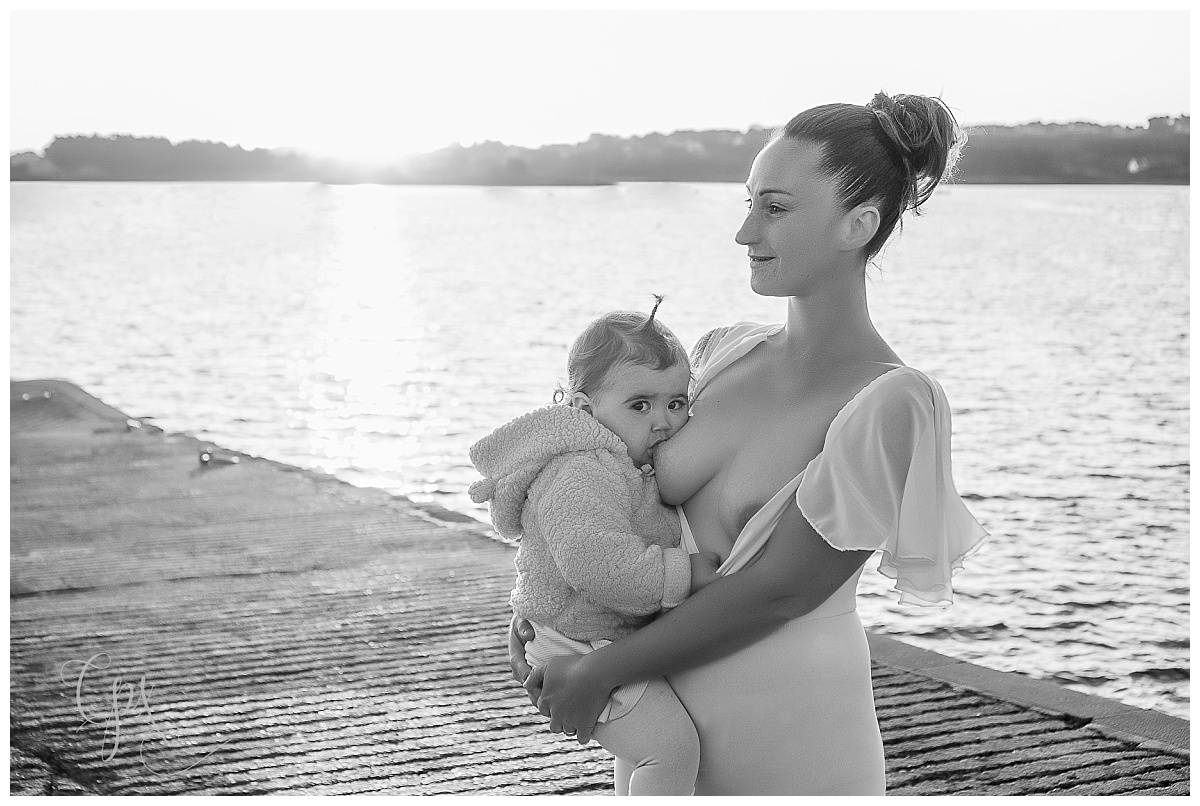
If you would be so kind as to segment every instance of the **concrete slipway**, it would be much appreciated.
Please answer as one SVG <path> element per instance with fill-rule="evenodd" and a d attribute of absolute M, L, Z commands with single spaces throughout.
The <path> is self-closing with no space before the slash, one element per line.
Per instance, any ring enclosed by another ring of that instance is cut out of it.
<path fill-rule="evenodd" d="M 10 722 L 11 794 L 603 794 L 611 792 L 610 765 L 603 750 L 553 736 L 510 677 L 504 645 L 513 550 L 446 512 L 437 517 L 381 490 L 356 488 L 327 476 L 239 454 L 237 463 L 198 460 L 204 443 L 142 425 L 64 381 L 11 383 Z M 878 636 L 871 637 L 876 703 L 886 746 L 889 794 L 1189 794 L 1188 722 L 1013 674 L 997 672 Z"/>

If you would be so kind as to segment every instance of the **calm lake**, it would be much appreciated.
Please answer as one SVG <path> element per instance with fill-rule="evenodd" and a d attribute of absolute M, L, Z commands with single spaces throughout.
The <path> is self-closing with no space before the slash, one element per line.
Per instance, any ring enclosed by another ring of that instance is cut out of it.
<path fill-rule="evenodd" d="M 744 212 L 744 189 L 734 184 L 646 184 L 569 188 L 400 187 L 225 183 L 11 183 L 11 376 L 66 378 L 130 414 L 228 446 L 488 519 L 464 494 L 475 477 L 466 449 L 495 425 L 546 402 L 565 373 L 566 347 L 584 323 L 607 309 L 649 309 L 653 292 L 667 295 L 658 315 L 688 344 L 712 326 L 741 320 L 782 321 L 785 303 L 751 293 L 745 251 L 732 240 Z M 1188 187 L 951 186 L 942 188 L 869 269 L 870 306 L 877 325 L 905 362 L 939 378 L 953 406 L 955 476 L 959 491 L 993 536 L 956 579 L 958 602 L 946 611 L 899 607 L 870 560 L 861 585 L 860 610 L 867 627 L 961 659 L 1058 681 L 1076 689 L 1187 717 L 1189 685 L 1189 336 Z"/>

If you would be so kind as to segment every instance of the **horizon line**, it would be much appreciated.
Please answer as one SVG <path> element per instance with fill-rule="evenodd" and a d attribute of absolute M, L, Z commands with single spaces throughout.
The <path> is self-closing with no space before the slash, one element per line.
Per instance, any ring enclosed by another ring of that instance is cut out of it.
<path fill-rule="evenodd" d="M 49 141 L 39 148 L 10 148 L 10 157 L 31 152 L 44 158 L 45 149 L 56 140 L 75 137 L 111 138 L 118 137 L 130 137 L 136 139 L 162 139 L 175 146 L 190 142 L 216 144 L 248 151 L 263 150 L 271 152 L 287 151 L 313 157 L 355 161 L 351 158 L 337 156 L 312 148 L 290 145 L 264 146 L 249 146 L 242 143 L 191 137 L 175 140 L 162 134 L 138 134 L 131 132 L 111 132 L 104 134 L 94 131 L 90 133 L 79 132 L 54 134 Z M 572 142 L 547 142 L 535 146 L 514 144 L 492 139 L 477 140 L 467 143 L 461 140 L 452 141 L 428 150 L 399 153 L 388 159 L 398 159 L 432 153 L 449 148 L 468 148 L 493 142 L 506 147 L 533 150 L 550 147 L 580 145 L 595 137 L 608 137 L 618 139 L 633 139 L 654 136 L 669 136 L 682 133 L 728 131 L 746 134 L 779 128 L 784 124 L 766 125 L 754 123 L 743 129 L 717 127 L 705 128 L 681 128 L 670 131 L 655 130 L 639 134 L 620 135 L 593 131 L 585 139 Z M 1036 125 L 1051 126 L 1089 125 L 1106 128 L 1147 129 L 1151 120 L 1166 118 L 1178 120 L 1191 118 L 1189 112 L 1150 115 L 1141 124 L 1105 123 L 1089 120 L 1029 120 L 1016 123 L 1002 123 L 990 122 L 959 125 L 966 131 L 991 128 L 1017 128 Z"/>

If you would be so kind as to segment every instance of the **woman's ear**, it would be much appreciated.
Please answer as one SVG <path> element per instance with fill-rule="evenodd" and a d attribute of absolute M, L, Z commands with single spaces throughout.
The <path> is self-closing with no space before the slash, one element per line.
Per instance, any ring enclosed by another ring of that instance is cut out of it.
<path fill-rule="evenodd" d="M 873 204 L 868 202 L 859 205 L 847 212 L 842 219 L 841 238 L 843 249 L 847 251 L 856 251 L 865 247 L 874 237 L 878 231 L 880 219 L 878 208 Z"/>
<path fill-rule="evenodd" d="M 574 408 L 579 409 L 590 415 L 592 412 L 591 403 L 590 399 L 585 393 L 579 392 L 575 392 L 570 396 L 569 405 Z"/>

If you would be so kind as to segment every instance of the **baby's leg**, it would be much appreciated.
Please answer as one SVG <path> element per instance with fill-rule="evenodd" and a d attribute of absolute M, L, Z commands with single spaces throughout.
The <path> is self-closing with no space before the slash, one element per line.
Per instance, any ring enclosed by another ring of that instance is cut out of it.
<path fill-rule="evenodd" d="M 693 793 L 698 770 L 700 747 L 695 727 L 690 717 L 667 682 L 660 678 L 651 681 L 637 704 L 629 713 L 608 722 L 597 724 L 593 735 L 603 747 L 618 758 L 614 775 L 617 795 L 689 795 Z"/>

